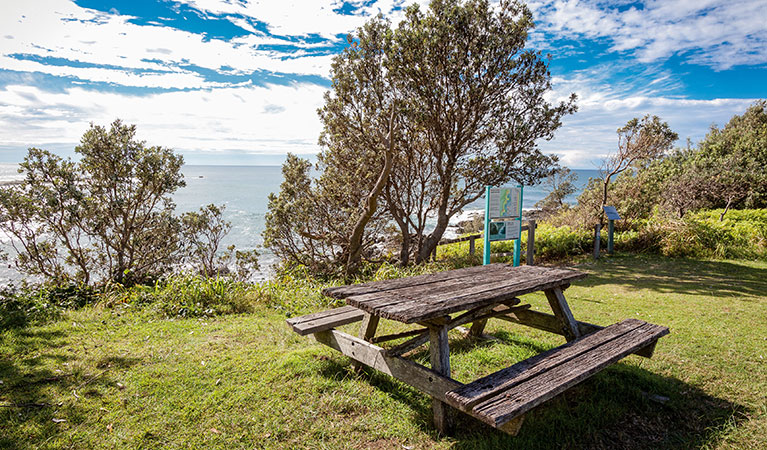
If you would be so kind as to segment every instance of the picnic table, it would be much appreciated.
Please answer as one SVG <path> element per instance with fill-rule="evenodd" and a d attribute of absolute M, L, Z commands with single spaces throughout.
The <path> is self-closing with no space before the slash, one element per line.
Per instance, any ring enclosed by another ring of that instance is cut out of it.
<path fill-rule="evenodd" d="M 316 340 L 363 364 L 390 375 L 431 396 L 435 425 L 439 432 L 447 433 L 450 427 L 448 408 L 455 408 L 513 436 L 519 431 L 526 412 L 630 354 L 651 357 L 658 339 L 669 332 L 667 328 L 631 318 L 607 327 L 575 320 L 563 292 L 572 282 L 585 278 L 586 274 L 575 270 L 534 266 L 513 266 L 498 263 L 405 278 L 329 288 L 322 291 L 325 295 L 346 301 L 347 306 L 289 319 L 288 324 L 300 335 L 313 334 Z M 480 336 L 490 318 L 500 319 L 562 335 L 567 342 L 560 346 L 465 384 L 451 378 L 448 330 L 471 323 L 469 335 Z M 519 296 L 538 291 L 544 292 L 553 314 L 533 311 L 528 304 L 521 304 Z M 381 318 L 416 325 L 415 329 L 389 335 L 376 335 Z M 428 342 L 431 368 L 418 364 L 407 357 Z M 361 320 L 360 336 L 353 336 L 334 328 Z M 402 339 L 407 339 L 387 349 L 376 344 Z"/>

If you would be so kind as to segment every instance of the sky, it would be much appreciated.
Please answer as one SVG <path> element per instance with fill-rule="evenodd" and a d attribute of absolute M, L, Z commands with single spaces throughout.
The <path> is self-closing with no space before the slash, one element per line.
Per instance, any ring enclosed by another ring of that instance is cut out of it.
<path fill-rule="evenodd" d="M 0 162 L 20 162 L 29 147 L 44 148 L 69 157 L 90 123 L 107 125 L 117 118 L 138 125 L 138 136 L 149 144 L 170 147 L 183 154 L 188 164 L 279 165 L 287 152 L 310 156 L 320 150 L 317 142 L 321 127 L 316 113 L 328 88 L 331 59 L 346 46 L 346 35 L 380 12 L 397 24 L 410 0 L 275 0 L 33 0 L 0 0 Z M 677 0 L 639 1 L 559 0 L 528 2 L 536 24 L 527 46 L 550 55 L 553 90 L 546 95 L 550 101 L 562 100 L 576 92 L 579 112 L 567 117 L 553 140 L 539 142 L 545 153 L 558 154 L 570 168 L 592 169 L 617 146 L 616 130 L 633 117 L 656 114 L 680 135 L 679 146 L 699 142 L 713 125 L 721 126 L 759 99 L 767 98 L 767 0 Z"/>

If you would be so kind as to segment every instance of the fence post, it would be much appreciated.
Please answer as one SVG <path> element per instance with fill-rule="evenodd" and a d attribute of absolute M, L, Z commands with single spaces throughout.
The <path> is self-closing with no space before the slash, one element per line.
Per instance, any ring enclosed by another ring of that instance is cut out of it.
<path fill-rule="evenodd" d="M 600 240 L 601 236 L 600 235 L 601 227 L 600 223 L 595 226 L 594 248 L 594 254 L 593 256 L 595 260 L 599 259 L 600 251 Z"/>
<path fill-rule="evenodd" d="M 526 265 L 534 265 L 535 232 L 536 224 L 536 220 L 528 220 L 527 253 Z"/>
<path fill-rule="evenodd" d="M 614 233 L 614 220 L 610 219 L 608 222 L 608 244 L 607 248 L 608 254 L 613 254 L 614 248 L 614 241 L 613 237 Z"/>
<path fill-rule="evenodd" d="M 473 234 L 470 238 L 469 243 L 469 252 L 470 256 L 473 256 L 475 253 L 475 240 L 476 238 Z"/>

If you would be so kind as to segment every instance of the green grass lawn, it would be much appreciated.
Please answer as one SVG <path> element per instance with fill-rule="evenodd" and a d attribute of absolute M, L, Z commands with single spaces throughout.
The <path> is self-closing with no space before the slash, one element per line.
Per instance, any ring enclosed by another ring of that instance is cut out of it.
<path fill-rule="evenodd" d="M 518 437 L 510 437 L 461 415 L 454 436 L 438 437 L 432 427 L 429 397 L 384 375 L 372 372 L 354 373 L 348 359 L 308 338 L 296 335 L 284 324 L 285 315 L 273 307 L 257 306 L 254 313 L 206 319 L 161 320 L 146 309 L 92 307 L 66 313 L 62 319 L 46 325 L 4 331 L 0 336 L 0 448 L 20 449 L 163 448 L 205 449 L 300 448 L 765 448 L 767 444 L 767 264 L 759 262 L 678 260 L 639 256 L 620 256 L 577 266 L 592 275 L 565 291 L 577 319 L 604 325 L 633 317 L 670 327 L 671 334 L 660 340 L 653 360 L 631 356 L 530 413 Z M 563 343 L 561 337 L 500 321 L 490 321 L 487 330 L 497 340 L 467 340 L 457 331 L 451 332 L 453 378 L 466 382 Z M 539 310 L 547 310 L 543 295 L 524 296 Z M 400 329 L 398 324 L 384 322 L 384 330 Z M 428 359 L 425 350 L 415 358 Z"/>

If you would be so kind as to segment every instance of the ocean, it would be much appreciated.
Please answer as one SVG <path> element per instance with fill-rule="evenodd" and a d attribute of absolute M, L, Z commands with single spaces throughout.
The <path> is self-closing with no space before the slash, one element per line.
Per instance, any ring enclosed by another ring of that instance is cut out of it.
<path fill-rule="evenodd" d="M 261 254 L 260 263 L 263 271 L 256 277 L 261 279 L 269 276 L 275 257 L 265 249 L 259 248 L 263 242 L 261 234 L 264 231 L 269 192 L 278 192 L 282 177 L 280 166 L 238 166 L 186 165 L 182 170 L 187 186 L 176 192 L 173 197 L 179 213 L 196 210 L 202 206 L 212 203 L 226 206 L 224 218 L 232 223 L 232 229 L 222 243 L 222 248 L 232 244 L 243 250 L 258 248 Z M 535 203 L 544 198 L 548 193 L 544 186 L 525 186 L 523 194 L 523 209 L 532 209 Z M 18 164 L 0 164 L 0 185 L 23 179 L 23 175 L 17 172 Z M 574 170 L 578 177 L 577 183 L 578 191 L 566 200 L 572 203 L 591 177 L 597 177 L 597 170 Z M 12 280 L 18 280 L 21 276 L 11 264 L 0 265 L 0 283 L 4 284 Z M 455 224 L 472 213 L 484 210 L 484 199 L 467 206 L 461 215 L 454 217 L 451 223 Z M 12 250 L 7 236 L 0 236 L 0 248 L 7 252 Z M 455 233 L 454 227 L 447 232 Z"/>

